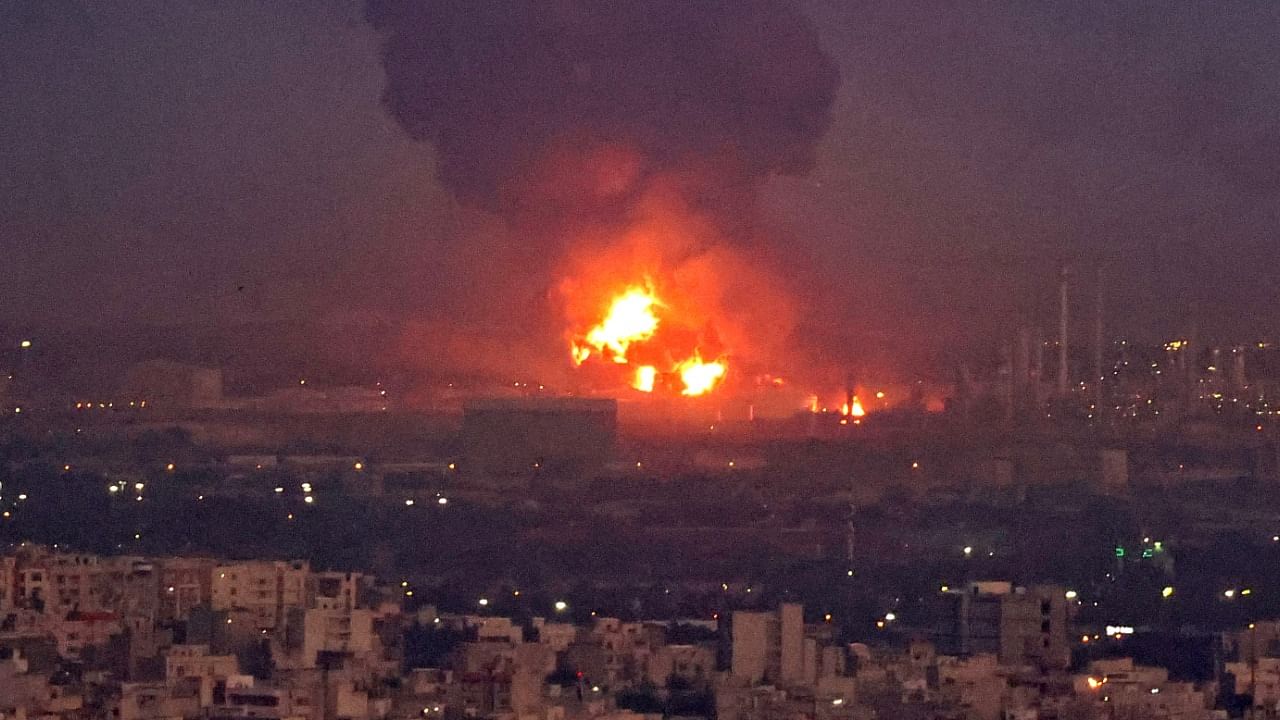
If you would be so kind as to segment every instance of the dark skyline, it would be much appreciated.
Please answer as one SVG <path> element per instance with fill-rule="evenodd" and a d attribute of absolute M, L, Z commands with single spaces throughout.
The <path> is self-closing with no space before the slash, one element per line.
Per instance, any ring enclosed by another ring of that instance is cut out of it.
<path fill-rule="evenodd" d="M 1202 332 L 1238 339 L 1272 335 L 1277 320 L 1280 196 L 1280 9 L 1268 2 L 1189 2 L 1159 9 L 1134 3 L 1000 3 L 948 10 L 901 2 L 813 2 L 799 3 L 841 76 L 830 119 L 807 174 L 765 176 L 758 195 L 761 233 L 787 261 L 802 312 L 797 335 L 814 353 L 842 360 L 990 343 L 1024 316 L 1049 328 L 1056 267 L 1068 261 L 1088 280 L 1100 262 L 1106 272 L 1112 332 L 1156 336 L 1184 331 L 1192 315 Z M 494 216 L 463 204 L 436 179 L 432 147 L 409 139 L 380 102 L 385 83 L 377 36 L 360 1 L 255 3 L 137 2 L 123 5 L 6 1 L 0 40 L 0 229 L 8 256 L 0 288 L 0 318 L 14 323 L 63 325 L 376 318 L 395 325 L 482 339 L 491 323 L 489 305 L 479 311 L 456 298 L 507 292 L 516 306 L 544 291 L 551 279 L 516 282 L 491 268 L 512 266 L 526 252 Z"/>

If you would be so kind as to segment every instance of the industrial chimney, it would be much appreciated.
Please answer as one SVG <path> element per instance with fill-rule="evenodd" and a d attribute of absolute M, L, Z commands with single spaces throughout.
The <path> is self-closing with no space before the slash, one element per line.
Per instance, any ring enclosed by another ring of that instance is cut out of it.
<path fill-rule="evenodd" d="M 1246 357 L 1246 348 L 1243 346 L 1237 346 L 1232 349 L 1232 359 L 1231 382 L 1232 388 L 1236 391 L 1237 396 L 1247 388 L 1247 381 L 1245 365 Z"/>
<path fill-rule="evenodd" d="M 1093 377 L 1091 383 L 1095 407 L 1095 412 L 1100 412 L 1103 405 L 1103 392 L 1104 372 L 1103 368 L 1104 356 L 1104 290 L 1105 286 L 1102 267 L 1098 266 L 1095 302 L 1095 319 L 1093 346 Z"/>
<path fill-rule="evenodd" d="M 1068 347 L 1069 293 L 1068 295 L 1070 274 L 1069 268 L 1065 266 L 1061 270 L 1060 284 L 1059 347 L 1057 392 L 1060 397 L 1066 397 L 1069 389 Z"/>
<path fill-rule="evenodd" d="M 1022 413 L 1032 404 L 1033 392 L 1032 382 L 1033 378 L 1032 360 L 1033 356 L 1032 333 L 1029 327 L 1024 326 L 1018 329 L 1017 342 L 1014 350 L 1012 384 L 1012 395 L 1016 412 Z"/>

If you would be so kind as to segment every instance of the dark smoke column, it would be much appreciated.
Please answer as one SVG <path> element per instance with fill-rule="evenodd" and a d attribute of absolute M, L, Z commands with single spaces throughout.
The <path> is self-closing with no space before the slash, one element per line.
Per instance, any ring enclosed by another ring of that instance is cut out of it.
<path fill-rule="evenodd" d="M 533 216 L 596 226 L 622 223 L 655 178 L 671 179 L 692 209 L 739 222 L 750 210 L 758 183 L 770 173 L 799 174 L 811 166 L 816 142 L 825 130 L 839 79 L 835 66 L 819 47 L 812 24 L 791 5 L 775 0 L 648 0 L 637 2 L 586 0 L 368 0 L 366 17 L 382 38 L 386 106 L 408 134 L 435 147 L 439 178 L 462 202 L 518 220 Z"/>

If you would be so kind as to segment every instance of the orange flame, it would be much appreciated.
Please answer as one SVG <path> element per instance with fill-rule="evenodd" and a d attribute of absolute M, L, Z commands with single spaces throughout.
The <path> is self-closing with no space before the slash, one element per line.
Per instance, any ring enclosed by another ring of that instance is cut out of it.
<path fill-rule="evenodd" d="M 715 388 L 728 370 L 722 361 L 704 362 L 696 352 L 694 356 L 677 365 L 677 371 L 684 386 L 680 394 L 687 396 L 697 396 L 705 394 Z"/>
<path fill-rule="evenodd" d="M 650 365 L 647 365 L 638 367 L 632 385 L 634 389 L 644 392 L 649 393 L 653 392 L 657 376 L 657 371 L 655 367 Z"/>
<path fill-rule="evenodd" d="M 626 355 L 631 344 L 650 339 L 658 328 L 658 319 L 653 309 L 660 304 L 651 291 L 642 287 L 631 287 L 613 300 L 604 319 L 588 331 L 581 343 L 574 342 L 572 351 L 575 364 L 579 365 L 591 356 L 593 350 L 611 359 L 616 363 L 624 364 L 628 362 Z"/>
<path fill-rule="evenodd" d="M 629 286 L 611 300 L 602 320 L 583 333 L 574 336 L 570 343 L 571 359 L 576 367 L 592 358 L 623 365 L 635 362 L 647 362 L 637 366 L 629 382 L 631 387 L 642 392 L 653 393 L 661 378 L 672 377 L 679 380 L 680 394 L 690 397 L 703 395 L 716 388 L 727 373 L 727 365 L 723 358 L 708 362 L 703 360 L 698 348 L 694 346 L 692 355 L 683 360 L 677 359 L 686 352 L 674 351 L 667 343 L 655 339 L 661 325 L 660 313 L 668 308 L 658 297 L 647 278 L 645 284 Z M 663 369 L 651 362 L 664 357 L 667 363 Z M 642 348 L 637 358 L 637 347 Z"/>
<path fill-rule="evenodd" d="M 841 414 L 845 416 L 851 416 L 857 418 L 863 417 L 866 413 L 858 397 L 854 396 L 851 406 L 848 402 L 842 403 Z"/>

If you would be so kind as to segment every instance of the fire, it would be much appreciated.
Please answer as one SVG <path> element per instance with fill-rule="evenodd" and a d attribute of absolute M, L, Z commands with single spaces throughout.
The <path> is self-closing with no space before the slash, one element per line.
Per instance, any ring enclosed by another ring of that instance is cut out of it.
<path fill-rule="evenodd" d="M 679 364 L 677 370 L 684 387 L 680 394 L 687 396 L 699 396 L 711 391 L 725 375 L 727 369 L 723 361 L 705 362 L 696 353 L 693 357 Z"/>
<path fill-rule="evenodd" d="M 852 404 L 846 402 L 842 404 L 841 414 L 845 416 L 851 416 L 857 418 L 863 417 L 866 413 L 858 397 L 854 396 L 852 400 Z"/>
<path fill-rule="evenodd" d="M 640 391 L 648 393 L 653 392 L 657 376 L 657 371 L 655 367 L 650 365 L 645 365 L 637 368 L 632 387 Z"/>
<path fill-rule="evenodd" d="M 570 343 L 571 359 L 576 367 L 591 359 L 623 365 L 636 364 L 628 383 L 633 389 L 650 394 L 660 387 L 678 389 L 681 395 L 688 397 L 705 395 L 717 387 L 729 371 L 724 357 L 709 361 L 703 359 L 701 342 L 688 341 L 686 328 L 681 327 L 680 318 L 660 299 L 651 282 L 647 278 L 643 285 L 630 285 L 611 299 L 602 319 L 584 332 L 572 336 Z M 672 320 L 668 326 L 664 320 Z"/>
<path fill-rule="evenodd" d="M 588 331 L 582 342 L 586 344 L 573 343 L 572 353 L 575 364 L 579 365 L 591 356 L 593 350 L 609 357 L 615 363 L 626 364 L 628 349 L 634 343 L 642 342 L 652 338 L 658 327 L 658 319 L 653 310 L 659 303 L 650 290 L 642 287 L 631 287 L 613 300 L 604 319 Z"/>

